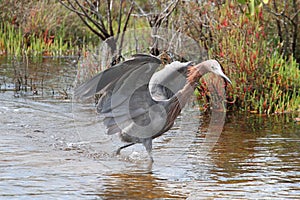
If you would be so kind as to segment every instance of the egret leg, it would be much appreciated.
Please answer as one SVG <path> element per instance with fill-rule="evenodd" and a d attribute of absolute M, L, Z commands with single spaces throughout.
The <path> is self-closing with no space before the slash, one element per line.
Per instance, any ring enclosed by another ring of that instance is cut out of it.
<path fill-rule="evenodd" d="M 120 155 L 120 151 L 125 148 L 126 148 L 135 144 L 136 143 L 132 143 L 125 145 L 117 149 L 117 150 L 116 154 L 119 155 Z"/>
<path fill-rule="evenodd" d="M 153 161 L 152 152 L 152 138 L 148 138 L 143 141 L 143 145 L 145 146 L 146 150 L 147 151 L 150 158 L 150 162 L 153 163 L 154 159 Z"/>

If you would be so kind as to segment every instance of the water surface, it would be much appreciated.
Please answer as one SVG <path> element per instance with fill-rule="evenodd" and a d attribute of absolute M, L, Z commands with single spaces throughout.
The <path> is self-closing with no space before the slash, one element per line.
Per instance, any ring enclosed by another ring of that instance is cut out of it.
<path fill-rule="evenodd" d="M 72 59 L 45 61 L 39 73 L 35 86 L 38 93 L 34 94 L 29 83 L 26 91 L 5 90 L 0 93 L 0 199 L 7 199 L 156 199 L 221 199 L 225 198 L 244 199 L 300 199 L 300 126 L 293 121 L 294 115 L 277 115 L 265 117 L 232 113 L 227 113 L 226 120 L 222 133 L 210 152 L 204 152 L 203 147 L 209 122 L 209 115 L 200 114 L 191 103 L 178 119 L 172 129 L 161 137 L 153 141 L 153 151 L 154 163 L 151 169 L 148 164 L 144 148 L 140 145 L 133 146 L 123 151 L 120 156 L 115 156 L 115 151 L 122 143 L 114 136 L 107 136 L 100 118 L 96 115 L 93 104 L 85 104 L 75 103 L 58 92 L 59 90 L 71 91 L 72 82 L 76 74 L 76 68 L 72 67 Z M 14 87 L 16 78 L 12 67 L 9 63 L 5 65 L 1 64 L 1 80 L 6 80 L 6 86 Z M 53 71 L 49 71 L 52 65 L 59 66 Z M 44 73 L 43 85 L 39 84 Z M 33 77 L 32 72 L 26 77 Z"/>

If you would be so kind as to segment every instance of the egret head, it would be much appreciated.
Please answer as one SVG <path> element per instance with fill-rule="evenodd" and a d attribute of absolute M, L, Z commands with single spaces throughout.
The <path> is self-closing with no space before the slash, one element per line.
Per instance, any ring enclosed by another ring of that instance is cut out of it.
<path fill-rule="evenodd" d="M 231 84 L 231 82 L 229 78 L 225 75 L 219 62 L 215 60 L 209 60 L 202 62 L 192 68 L 191 69 L 188 78 L 191 81 L 198 81 L 201 77 L 207 73 L 211 72 L 223 78 L 229 83 Z"/>
<path fill-rule="evenodd" d="M 232 84 L 230 80 L 224 73 L 220 64 L 217 60 L 208 60 L 207 63 L 208 61 L 207 66 L 208 64 L 208 70 L 213 73 L 220 76 L 225 79 L 228 83 Z"/>

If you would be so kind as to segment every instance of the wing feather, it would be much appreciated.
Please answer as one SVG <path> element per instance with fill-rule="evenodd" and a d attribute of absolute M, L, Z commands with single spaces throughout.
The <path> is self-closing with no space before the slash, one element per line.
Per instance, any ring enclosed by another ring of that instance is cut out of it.
<path fill-rule="evenodd" d="M 88 98 L 96 93 L 101 92 L 102 95 L 98 102 L 97 111 L 104 116 L 104 125 L 106 126 L 108 135 L 120 132 L 136 123 L 145 124 L 149 119 L 149 107 L 155 103 L 150 94 L 148 86 L 150 79 L 160 64 L 161 63 L 159 59 L 153 56 L 141 54 L 137 54 L 132 58 L 116 65 L 115 66 L 104 71 L 94 77 L 79 87 L 75 91 L 75 95 L 81 99 Z"/>

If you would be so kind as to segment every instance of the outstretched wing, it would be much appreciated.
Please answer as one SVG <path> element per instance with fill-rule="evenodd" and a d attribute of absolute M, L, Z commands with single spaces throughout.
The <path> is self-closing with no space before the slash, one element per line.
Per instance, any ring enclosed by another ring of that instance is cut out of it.
<path fill-rule="evenodd" d="M 110 85 L 110 87 L 113 87 L 115 82 L 123 76 L 127 72 L 136 68 L 145 63 L 155 63 L 160 64 L 160 60 L 157 58 L 153 56 L 142 54 L 136 54 L 132 58 L 125 61 L 105 70 L 102 72 L 96 75 L 92 78 L 86 82 L 77 87 L 74 92 L 74 98 L 83 100 L 91 97 L 102 90 L 106 87 Z"/>
<path fill-rule="evenodd" d="M 107 133 L 112 134 L 126 130 L 129 132 L 135 131 L 132 129 L 136 129 L 136 125 L 144 126 L 151 121 L 149 114 L 149 109 L 154 103 L 149 92 L 148 84 L 151 77 L 161 63 L 159 59 L 150 55 L 138 54 L 132 58 L 116 65 L 113 67 L 108 69 L 97 75 L 85 84 L 79 87 L 78 92 L 77 90 L 79 96 L 85 98 L 98 92 L 102 93 L 97 106 L 97 111 L 104 116 L 104 123 L 107 128 Z M 90 87 L 93 87 L 92 92 Z M 83 94 L 79 94 L 80 91 Z"/>

